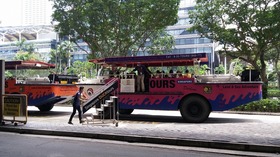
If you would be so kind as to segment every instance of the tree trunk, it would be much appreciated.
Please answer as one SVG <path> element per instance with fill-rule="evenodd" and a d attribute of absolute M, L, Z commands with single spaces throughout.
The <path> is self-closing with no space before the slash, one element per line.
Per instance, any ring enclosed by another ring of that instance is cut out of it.
<path fill-rule="evenodd" d="M 280 90 L 280 72 L 277 72 L 278 80 L 278 87 Z"/>
<path fill-rule="evenodd" d="M 263 84 L 262 87 L 262 93 L 263 99 L 266 99 L 268 96 L 268 90 L 267 92 L 268 88 L 268 80 L 266 72 L 266 67 L 267 66 L 263 65 L 262 66 L 260 73 Z"/>
<path fill-rule="evenodd" d="M 266 70 L 266 65 L 264 59 L 264 53 L 261 53 L 260 57 L 261 67 L 260 72 L 261 78 L 263 82 L 262 89 L 262 93 L 263 99 L 269 98 L 268 97 L 268 80 Z"/>
<path fill-rule="evenodd" d="M 268 82 L 263 82 L 262 89 L 262 93 L 263 99 L 267 99 L 268 97 Z"/>

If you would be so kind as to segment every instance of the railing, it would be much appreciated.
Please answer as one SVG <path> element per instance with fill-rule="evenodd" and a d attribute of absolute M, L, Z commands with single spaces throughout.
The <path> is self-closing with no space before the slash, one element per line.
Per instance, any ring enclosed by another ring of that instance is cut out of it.
<path fill-rule="evenodd" d="M 97 104 L 102 100 L 108 96 L 114 91 L 118 88 L 118 78 L 114 78 L 112 79 L 107 83 L 103 86 L 98 89 L 99 90 L 96 90 L 89 100 L 87 100 L 84 104 L 83 109 L 83 113 L 87 112 L 89 109 Z"/>

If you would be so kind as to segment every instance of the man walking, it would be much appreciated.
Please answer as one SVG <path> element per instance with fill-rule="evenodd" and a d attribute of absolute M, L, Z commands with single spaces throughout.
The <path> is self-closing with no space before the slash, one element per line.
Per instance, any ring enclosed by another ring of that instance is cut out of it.
<path fill-rule="evenodd" d="M 85 100 L 85 97 L 84 99 L 82 95 L 84 88 L 85 87 L 80 87 L 78 92 L 76 93 L 74 97 L 72 107 L 73 105 L 73 111 L 68 122 L 68 124 L 73 124 L 72 121 L 73 118 L 76 113 L 76 110 L 78 110 L 79 118 L 80 123 L 83 123 L 82 118 L 81 107 L 80 107 L 82 100 Z"/>

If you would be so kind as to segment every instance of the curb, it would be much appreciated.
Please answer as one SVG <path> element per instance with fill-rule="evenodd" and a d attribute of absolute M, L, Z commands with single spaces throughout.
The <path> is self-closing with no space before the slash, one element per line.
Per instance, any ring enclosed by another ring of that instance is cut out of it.
<path fill-rule="evenodd" d="M 251 144 L 235 143 L 216 141 L 204 141 L 192 139 L 183 139 L 173 138 L 155 137 L 144 136 L 130 135 L 108 134 L 88 133 L 61 131 L 40 130 L 32 129 L 15 128 L 7 127 L 1 127 L 0 125 L 0 131 L 7 132 L 12 132 L 22 134 L 46 135 L 57 136 L 76 137 L 83 138 L 102 139 L 120 141 L 128 142 L 147 143 L 153 144 L 172 145 L 178 146 L 201 147 L 206 148 L 225 149 L 229 150 L 248 151 L 252 152 L 275 153 L 279 153 L 280 151 L 280 146 L 272 145 L 261 145 Z"/>
<path fill-rule="evenodd" d="M 222 111 L 222 113 L 236 114 L 240 114 L 255 115 L 267 115 L 276 116 L 280 116 L 280 112 L 262 112 L 248 111 L 240 111 L 228 110 L 226 111 Z"/>

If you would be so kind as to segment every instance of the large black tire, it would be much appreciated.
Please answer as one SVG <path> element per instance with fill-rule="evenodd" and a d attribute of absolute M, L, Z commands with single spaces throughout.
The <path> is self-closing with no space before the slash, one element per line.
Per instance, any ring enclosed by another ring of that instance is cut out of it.
<path fill-rule="evenodd" d="M 182 100 L 180 107 L 180 111 L 182 116 L 187 122 L 194 123 L 199 123 L 203 122 L 208 119 L 209 115 L 211 111 L 209 104 L 205 99 L 199 96 L 190 96 Z"/>
<path fill-rule="evenodd" d="M 133 109 L 120 109 L 119 112 L 119 114 L 128 115 L 129 115 L 135 110 Z"/>
<path fill-rule="evenodd" d="M 37 107 L 40 111 L 44 112 L 49 111 L 54 107 L 54 104 L 53 104 L 49 103 L 51 104 L 46 104 L 38 106 Z"/>

